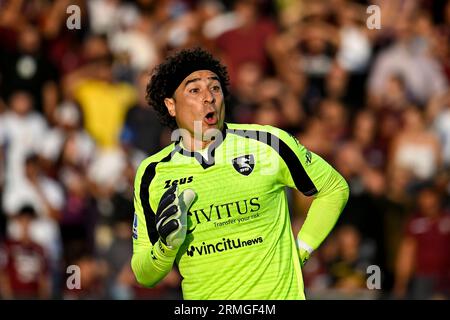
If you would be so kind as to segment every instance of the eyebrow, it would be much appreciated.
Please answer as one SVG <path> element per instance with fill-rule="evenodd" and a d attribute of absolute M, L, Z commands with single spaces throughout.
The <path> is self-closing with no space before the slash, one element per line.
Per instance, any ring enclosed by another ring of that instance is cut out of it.
<path fill-rule="evenodd" d="M 192 78 L 194 79 L 187 80 L 185 84 L 185 88 L 188 84 L 201 80 L 201 78 Z M 220 82 L 219 78 L 216 76 L 210 76 L 212 77 L 207 77 L 207 79 L 212 80 L 216 80 Z"/>

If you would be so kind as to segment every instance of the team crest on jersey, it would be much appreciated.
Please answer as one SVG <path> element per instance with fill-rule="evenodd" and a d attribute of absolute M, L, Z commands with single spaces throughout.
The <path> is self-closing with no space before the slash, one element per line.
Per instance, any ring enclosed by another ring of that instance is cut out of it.
<path fill-rule="evenodd" d="M 237 172 L 238 172 L 243 175 L 247 176 L 253 171 L 254 167 L 254 156 L 252 155 L 245 155 L 236 158 L 232 160 L 233 166 Z"/>

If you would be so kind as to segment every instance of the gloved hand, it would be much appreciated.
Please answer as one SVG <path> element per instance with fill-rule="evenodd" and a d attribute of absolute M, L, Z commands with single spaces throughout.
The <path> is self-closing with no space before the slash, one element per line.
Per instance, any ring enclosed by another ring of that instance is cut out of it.
<path fill-rule="evenodd" d="M 162 242 L 170 248 L 173 249 L 179 248 L 184 241 L 186 236 L 187 224 L 187 213 L 189 209 L 194 201 L 196 194 L 192 189 L 186 189 L 178 196 L 178 185 L 173 185 L 162 195 L 156 214 L 156 227 Z"/>

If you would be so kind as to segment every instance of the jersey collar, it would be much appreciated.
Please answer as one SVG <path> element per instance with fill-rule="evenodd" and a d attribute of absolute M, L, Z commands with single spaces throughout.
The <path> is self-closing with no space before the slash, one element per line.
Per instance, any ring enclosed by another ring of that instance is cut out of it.
<path fill-rule="evenodd" d="M 226 139 L 226 134 L 228 127 L 225 121 L 221 132 L 223 139 L 218 139 L 211 143 L 208 147 L 207 154 L 210 156 L 206 160 L 199 152 L 195 151 L 189 151 L 184 149 L 181 145 L 181 137 L 176 141 L 174 153 L 178 152 L 184 156 L 190 157 L 194 157 L 205 170 L 215 164 L 215 151 L 222 143 Z"/>

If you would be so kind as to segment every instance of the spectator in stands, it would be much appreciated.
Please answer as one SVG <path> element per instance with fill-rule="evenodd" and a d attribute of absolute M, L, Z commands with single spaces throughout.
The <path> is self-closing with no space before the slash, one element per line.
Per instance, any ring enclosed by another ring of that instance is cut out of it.
<path fill-rule="evenodd" d="M 11 219 L 18 210 L 24 205 L 29 204 L 35 208 L 37 217 L 32 222 L 30 226 L 30 236 L 32 240 L 43 247 L 49 260 L 49 268 L 52 279 L 52 284 L 57 285 L 60 268 L 62 249 L 59 224 L 58 223 L 61 217 L 61 210 L 65 200 L 64 194 L 60 183 L 52 179 L 45 175 L 40 164 L 39 158 L 36 154 L 32 154 L 27 157 L 25 164 L 25 179 L 18 185 L 11 189 L 6 190 L 3 200 L 5 211 L 9 218 L 7 229 L 9 235 L 13 240 L 20 236 L 20 232 L 15 220 Z M 52 297 L 55 292 L 56 288 L 52 287 Z"/>
<path fill-rule="evenodd" d="M 263 77 L 263 71 L 258 63 L 252 62 L 248 62 L 238 65 L 236 72 L 236 80 L 240 85 L 231 91 L 231 95 L 230 100 L 233 102 L 229 104 L 230 110 L 227 111 L 226 120 L 231 122 L 235 121 L 243 123 L 252 121 L 253 112 L 256 107 L 257 95 L 257 88 Z"/>
<path fill-rule="evenodd" d="M 299 141 L 302 141 L 302 144 L 310 150 L 321 155 L 323 157 L 330 160 L 333 156 L 333 151 L 335 147 L 332 140 L 327 137 L 328 133 L 326 129 L 324 121 L 317 116 L 309 117 L 307 122 L 306 122 L 304 131 L 299 135 Z"/>
<path fill-rule="evenodd" d="M 399 298 L 420 299 L 443 298 L 448 299 L 450 296 L 450 257 L 448 253 L 450 248 L 450 216 L 449 212 L 444 211 L 442 207 L 442 198 L 438 191 L 432 186 L 426 186 L 419 192 L 417 200 L 417 211 L 414 216 L 410 219 L 405 229 L 399 253 L 397 258 L 394 293 L 395 297 Z"/>
<path fill-rule="evenodd" d="M 95 250 L 95 230 L 97 218 L 97 209 L 93 195 L 90 189 L 89 182 L 82 168 L 72 167 L 61 168 L 61 175 L 60 179 L 65 187 L 66 199 L 65 203 L 61 211 L 61 218 L 60 225 L 64 256 L 64 260 L 66 263 L 74 260 L 79 248 L 83 248 L 87 253 L 93 253 Z"/>
<path fill-rule="evenodd" d="M 76 104 L 70 101 L 66 101 L 59 105 L 55 112 L 55 126 L 48 130 L 42 142 L 42 146 L 39 153 L 47 170 L 55 177 L 59 170 L 64 168 L 64 165 L 69 165 L 81 168 L 88 166 L 93 159 L 95 154 L 96 148 L 95 144 L 91 136 L 87 133 L 82 124 L 82 117 L 81 112 Z"/>
<path fill-rule="evenodd" d="M 79 271 L 79 278 L 73 281 L 74 284 L 79 284 L 79 289 L 72 289 L 64 286 L 63 291 L 63 299 L 68 300 L 85 300 L 106 299 L 106 287 L 104 282 L 105 276 L 106 278 L 107 267 L 104 262 L 100 260 L 93 255 L 82 251 L 78 253 L 78 257 L 68 263 L 71 265 L 77 266 Z M 72 275 L 66 274 L 67 278 Z"/>
<path fill-rule="evenodd" d="M 50 61 L 55 67 L 57 71 L 58 81 L 62 77 L 80 67 L 83 63 L 84 56 L 80 54 L 82 44 L 82 40 L 89 32 L 89 27 L 90 21 L 87 9 L 87 0 L 58 0 L 47 3 L 47 7 L 40 12 L 40 22 L 42 36 L 45 44 L 45 51 Z M 72 5 L 77 6 L 80 10 L 80 28 L 67 28 L 68 16 L 67 9 Z M 58 91 L 62 90 L 59 83 Z"/>
<path fill-rule="evenodd" d="M 323 100 L 320 104 L 317 113 L 319 117 L 323 122 L 325 129 L 327 139 L 331 140 L 334 146 L 336 146 L 341 142 L 345 140 L 349 134 L 348 127 L 348 112 L 340 102 L 331 100 Z"/>
<path fill-rule="evenodd" d="M 386 162 L 385 155 L 385 151 L 380 144 L 378 138 L 378 127 L 376 115 L 370 109 L 364 109 L 357 113 L 354 119 L 353 127 L 352 138 L 356 145 L 360 148 L 367 163 L 370 167 L 384 169 Z"/>
<path fill-rule="evenodd" d="M 53 65 L 49 61 L 43 50 L 41 36 L 38 29 L 32 25 L 28 25 L 21 30 L 18 37 L 17 49 L 12 53 L 5 57 L 0 64 L 0 74 L 3 79 L 9 79 L 0 83 L 2 96 L 6 101 L 17 91 L 24 91 L 31 95 L 34 102 L 36 111 L 51 120 L 51 116 L 57 104 L 58 90 L 56 83 L 56 71 Z"/>
<path fill-rule="evenodd" d="M 85 41 L 84 52 L 88 64 L 70 74 L 65 79 L 65 83 L 66 89 L 79 104 L 83 114 L 84 124 L 87 130 L 92 136 L 100 148 L 107 149 L 113 149 L 118 147 L 120 131 L 124 122 L 125 114 L 135 101 L 136 95 L 134 88 L 125 83 L 119 83 L 114 81 L 112 66 L 113 62 L 113 57 L 104 38 L 100 36 L 92 36 Z"/>
<path fill-rule="evenodd" d="M 411 171 L 416 182 L 421 182 L 429 180 L 438 172 L 442 164 L 442 158 L 441 147 L 438 139 L 431 131 L 426 128 L 422 112 L 413 106 L 404 111 L 402 116 L 403 124 L 403 128 L 392 141 L 390 153 L 389 166 L 391 171 L 393 166 L 398 167 L 405 168 Z"/>
<path fill-rule="evenodd" d="M 414 30 L 413 26 L 416 22 L 416 17 L 411 16 L 400 19 L 396 22 L 398 40 L 391 46 L 379 54 L 375 62 L 368 82 L 370 93 L 376 97 L 382 94 L 384 83 L 394 74 L 400 74 L 404 80 L 407 90 L 412 96 L 413 101 L 423 106 L 432 95 L 444 93 L 448 85 L 445 77 L 441 70 L 439 65 L 435 58 L 429 54 L 429 48 L 427 43 Z"/>
<path fill-rule="evenodd" d="M 366 282 L 367 267 L 374 261 L 373 253 L 374 253 L 370 246 L 365 246 L 360 234 L 356 228 L 350 225 L 342 225 L 336 230 L 338 246 L 338 253 L 334 260 L 327 267 L 331 275 L 332 281 L 332 286 L 343 294 L 352 294 L 352 292 L 367 289 Z"/>
<path fill-rule="evenodd" d="M 234 10 L 238 18 L 241 22 L 237 28 L 225 32 L 216 39 L 216 45 L 223 55 L 223 58 L 228 67 L 232 88 L 236 87 L 235 79 L 237 70 L 241 64 L 250 61 L 257 63 L 262 70 L 267 71 L 269 66 L 269 62 L 267 54 L 266 47 L 271 38 L 276 32 L 276 26 L 272 20 L 261 15 L 257 0 L 247 0 L 243 1 L 236 1 L 234 5 Z M 236 50 L 236 48 L 245 48 L 245 50 Z"/>
<path fill-rule="evenodd" d="M 125 124 L 121 136 L 123 143 L 125 141 L 133 147 L 148 155 L 148 154 L 152 154 L 158 150 L 162 144 L 161 142 L 162 136 L 164 131 L 158 120 L 156 112 L 147 106 L 145 99 L 147 80 L 148 75 L 145 73 L 141 73 L 137 80 L 138 98 L 137 104 L 128 110 L 125 119 Z"/>
<path fill-rule="evenodd" d="M 9 109 L 0 115 L 0 145 L 4 151 L 5 171 L 5 193 L 9 188 L 14 188 L 24 180 L 25 176 L 24 166 L 26 157 L 29 153 L 38 152 L 40 148 L 47 129 L 47 124 L 45 118 L 34 110 L 33 98 L 27 93 L 23 91 L 16 91 L 11 96 L 9 100 Z M 6 212 L 7 210 L 3 204 Z"/>
<path fill-rule="evenodd" d="M 117 217 L 113 224 L 113 238 L 112 242 L 104 256 L 108 266 L 108 276 L 106 280 L 108 285 L 108 295 L 113 299 L 133 299 L 133 281 L 126 281 L 125 272 L 126 274 L 130 264 L 132 253 L 132 244 L 129 240 L 132 235 L 132 230 L 130 226 L 132 223 L 131 215 L 122 213 L 122 215 Z"/>
<path fill-rule="evenodd" d="M 96 153 L 92 162 L 89 167 L 88 172 L 89 179 L 95 184 L 100 196 L 104 196 L 109 188 L 113 186 L 118 178 L 118 174 L 125 165 L 125 156 L 120 147 L 120 133 L 125 121 L 125 115 L 135 102 L 136 96 L 135 88 L 126 83 L 114 81 L 112 66 L 113 59 L 106 41 L 102 36 L 92 36 L 86 40 L 84 50 L 88 63 L 80 69 L 68 75 L 65 79 L 66 89 L 81 106 L 85 128 L 94 140 L 97 146 Z"/>
<path fill-rule="evenodd" d="M 386 185 L 385 196 L 381 204 L 383 220 L 383 237 L 384 245 L 385 265 L 383 281 L 383 290 L 388 298 L 393 287 L 395 268 L 398 252 L 401 243 L 402 233 L 398 230 L 404 230 L 408 219 L 410 218 L 412 208 L 414 204 L 413 199 L 414 194 L 410 192 L 408 186 L 411 180 L 411 175 L 409 171 L 403 168 L 397 167 L 390 174 L 386 176 Z"/>
<path fill-rule="evenodd" d="M 14 217 L 17 227 L 18 235 L 16 239 L 8 238 L 0 252 L 0 269 L 0 296 L 9 299 L 46 299 L 50 298 L 51 288 L 51 279 L 49 275 L 49 261 L 44 249 L 40 245 L 33 241 L 31 233 L 31 226 L 33 219 L 37 216 L 32 206 L 23 206 Z"/>

